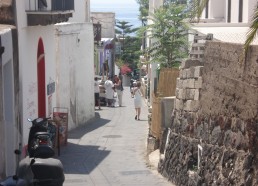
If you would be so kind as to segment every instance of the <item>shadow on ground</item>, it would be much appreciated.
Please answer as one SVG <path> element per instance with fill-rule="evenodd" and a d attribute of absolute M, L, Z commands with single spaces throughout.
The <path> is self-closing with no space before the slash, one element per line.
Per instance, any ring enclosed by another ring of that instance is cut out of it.
<path fill-rule="evenodd" d="M 62 163 L 64 168 L 65 174 L 88 174 L 97 167 L 99 163 L 103 161 L 108 155 L 111 152 L 106 150 L 99 146 L 89 145 L 82 145 L 78 144 L 78 140 L 80 140 L 85 134 L 89 133 L 94 130 L 105 125 L 111 121 L 109 120 L 108 120 L 100 118 L 100 117 L 99 113 L 95 113 L 95 119 L 92 120 L 85 124 L 74 129 L 70 131 L 69 130 L 68 137 L 69 141 L 66 146 L 62 146 L 60 155 L 58 158 Z M 73 144 L 73 140 L 75 140 L 74 142 Z"/>
<path fill-rule="evenodd" d="M 80 145 L 71 143 L 67 143 L 69 144 L 64 148 L 62 153 L 60 157 L 59 158 L 60 160 L 63 164 L 65 174 L 88 174 L 92 171 L 109 155 L 110 151 L 103 149 L 102 150 L 100 146 Z"/>
<path fill-rule="evenodd" d="M 100 117 L 99 113 L 95 112 L 95 118 L 92 120 L 83 125 L 79 126 L 76 128 L 68 132 L 68 138 L 71 139 L 79 139 L 87 133 L 89 133 L 94 130 L 105 125 L 111 121 L 109 120 L 100 118 Z"/>

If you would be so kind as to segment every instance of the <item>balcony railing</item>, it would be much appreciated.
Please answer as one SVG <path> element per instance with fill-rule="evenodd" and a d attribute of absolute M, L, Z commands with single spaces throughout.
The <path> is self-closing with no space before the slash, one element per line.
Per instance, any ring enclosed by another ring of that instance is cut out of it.
<path fill-rule="evenodd" d="M 74 10 L 74 0 L 28 0 L 29 2 L 27 9 L 27 11 L 41 11 L 39 12 L 46 11 L 69 11 Z"/>
<path fill-rule="evenodd" d="M 72 17 L 72 13 L 74 10 L 74 0 L 27 0 L 26 9 L 27 14 L 28 26 L 42 25 L 44 26 L 45 25 L 54 24 L 62 22 L 67 22 L 70 16 L 71 17 Z"/>

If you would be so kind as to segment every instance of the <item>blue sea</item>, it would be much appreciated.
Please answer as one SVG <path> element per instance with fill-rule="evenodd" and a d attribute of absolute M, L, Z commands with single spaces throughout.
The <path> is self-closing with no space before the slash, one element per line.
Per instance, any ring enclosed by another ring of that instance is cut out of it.
<path fill-rule="evenodd" d="M 141 26 L 141 22 L 138 18 L 139 12 L 139 7 L 137 3 L 113 3 L 115 4 L 104 2 L 100 4 L 96 3 L 94 5 L 94 0 L 91 3 L 91 11 L 94 12 L 114 12 L 116 16 L 116 20 L 129 22 L 130 25 L 134 25 L 132 27 L 134 28 L 139 27 Z M 124 0 L 119 0 L 122 1 L 126 1 Z"/>

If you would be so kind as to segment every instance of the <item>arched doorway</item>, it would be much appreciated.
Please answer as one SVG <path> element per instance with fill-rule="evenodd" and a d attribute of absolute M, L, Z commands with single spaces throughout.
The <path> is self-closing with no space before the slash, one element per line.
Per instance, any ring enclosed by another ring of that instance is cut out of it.
<path fill-rule="evenodd" d="M 45 92 L 46 94 L 45 77 L 45 60 L 44 51 L 44 47 L 43 43 L 42 38 L 40 38 L 38 43 L 37 58 L 37 71 L 38 89 L 38 117 L 46 117 L 46 99 Z"/>

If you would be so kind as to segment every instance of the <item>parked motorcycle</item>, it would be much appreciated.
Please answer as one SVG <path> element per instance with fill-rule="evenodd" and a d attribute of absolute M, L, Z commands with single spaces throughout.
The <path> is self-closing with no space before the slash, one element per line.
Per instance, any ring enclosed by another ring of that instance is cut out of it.
<path fill-rule="evenodd" d="M 63 170 L 63 166 L 60 160 L 51 157 L 53 157 L 55 153 L 52 146 L 51 135 L 48 131 L 49 118 L 39 118 L 32 120 L 28 119 L 32 124 L 29 134 L 28 143 L 28 156 L 21 160 L 18 165 L 17 172 L 15 176 L 9 178 L 9 182 L 7 178 L 4 182 L 0 182 L 0 186 L 62 186 L 65 179 Z"/>

